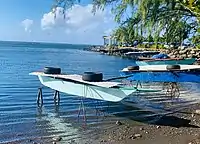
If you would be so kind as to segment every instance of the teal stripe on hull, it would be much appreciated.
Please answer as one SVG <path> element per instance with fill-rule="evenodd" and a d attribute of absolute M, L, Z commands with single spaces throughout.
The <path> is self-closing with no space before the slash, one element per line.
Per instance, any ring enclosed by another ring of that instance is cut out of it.
<path fill-rule="evenodd" d="M 176 60 L 163 60 L 149 61 L 136 61 L 136 64 L 140 66 L 149 65 L 172 65 L 179 64 L 190 65 L 194 63 L 196 59 L 194 58 L 188 58 L 190 59 Z"/>

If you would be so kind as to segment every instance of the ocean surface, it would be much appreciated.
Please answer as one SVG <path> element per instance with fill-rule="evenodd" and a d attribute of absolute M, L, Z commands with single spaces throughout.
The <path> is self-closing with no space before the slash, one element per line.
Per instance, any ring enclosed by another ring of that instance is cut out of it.
<path fill-rule="evenodd" d="M 133 62 L 135 61 L 123 59 L 117 57 L 102 55 L 97 53 L 81 50 L 89 46 L 85 45 L 50 44 L 7 42 L 0 42 L 0 74 L 1 78 L 0 83 L 0 143 L 31 143 L 36 142 L 40 143 L 51 142 L 53 137 L 58 136 L 62 137 L 61 143 L 73 142 L 76 143 L 82 143 L 84 139 L 87 140 L 93 136 L 97 135 L 99 130 L 109 128 L 110 125 L 121 119 L 137 120 L 146 122 L 156 119 L 154 118 L 158 115 L 147 111 L 150 109 L 159 109 L 160 103 L 159 94 L 146 93 L 139 96 L 135 99 L 117 103 L 110 103 L 102 101 L 97 101 L 89 99 L 84 99 L 83 102 L 86 110 L 85 121 L 84 116 L 80 108 L 81 99 L 78 97 L 61 93 L 61 100 L 59 105 L 55 104 L 53 100 L 54 91 L 44 87 L 43 92 L 44 104 L 39 108 L 36 102 L 37 94 L 38 89 L 41 85 L 37 77 L 29 75 L 30 72 L 41 70 L 46 66 L 60 67 L 63 72 L 71 74 L 80 74 L 86 71 L 98 71 L 104 73 L 104 78 L 107 78 L 119 76 L 119 70 L 127 66 L 136 64 Z M 186 93 L 191 96 L 191 91 L 196 92 L 198 85 L 190 85 L 189 88 L 194 90 L 184 90 L 183 93 Z M 160 88 L 160 84 L 144 84 L 150 88 Z M 199 99 L 194 93 L 191 98 L 188 100 L 189 104 L 195 103 L 192 98 Z M 148 98 L 155 103 L 153 105 L 149 103 Z M 78 112 L 80 112 L 80 116 L 78 118 Z M 170 100 L 165 99 L 166 103 Z M 144 105 L 138 105 L 138 103 L 143 104 Z"/>

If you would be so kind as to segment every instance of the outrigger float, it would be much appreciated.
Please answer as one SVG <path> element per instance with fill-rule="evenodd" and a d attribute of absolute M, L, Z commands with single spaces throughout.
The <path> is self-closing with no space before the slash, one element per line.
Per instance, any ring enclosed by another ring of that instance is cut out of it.
<path fill-rule="evenodd" d="M 88 98 L 102 100 L 106 101 L 117 102 L 122 100 L 126 97 L 130 96 L 132 93 L 137 92 L 156 92 L 159 90 L 148 89 L 136 88 L 138 87 L 124 85 L 123 83 L 117 82 L 110 82 L 113 80 L 117 79 L 121 79 L 121 77 L 113 78 L 105 80 L 103 80 L 103 73 L 86 72 L 85 71 L 83 75 L 71 74 L 62 74 L 60 68 L 46 67 L 45 67 L 43 72 L 33 72 L 29 74 L 38 76 L 39 79 L 42 84 L 43 85 L 52 89 L 56 91 L 56 92 L 55 96 L 60 94 L 57 92 L 62 92 L 67 94 Z M 39 91 L 39 95 L 42 95 L 41 88 Z"/>

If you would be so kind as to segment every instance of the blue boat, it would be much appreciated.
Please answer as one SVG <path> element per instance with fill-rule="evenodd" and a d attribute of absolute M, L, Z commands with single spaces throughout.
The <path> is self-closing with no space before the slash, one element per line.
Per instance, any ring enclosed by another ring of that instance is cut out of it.
<path fill-rule="evenodd" d="M 138 61 L 137 59 L 136 64 L 140 66 L 151 65 L 176 65 L 174 64 L 183 65 L 189 65 L 193 64 L 196 60 L 196 58 L 188 58 L 184 59 L 180 58 L 170 58 L 168 55 L 164 54 L 157 54 L 159 55 L 155 55 L 151 58 L 138 58 Z"/>
<path fill-rule="evenodd" d="M 131 67 L 124 68 L 121 72 L 121 75 L 129 80 L 133 81 L 148 82 L 187 82 L 200 83 L 200 65 L 150 65 L 146 66 L 133 66 L 131 70 Z"/>

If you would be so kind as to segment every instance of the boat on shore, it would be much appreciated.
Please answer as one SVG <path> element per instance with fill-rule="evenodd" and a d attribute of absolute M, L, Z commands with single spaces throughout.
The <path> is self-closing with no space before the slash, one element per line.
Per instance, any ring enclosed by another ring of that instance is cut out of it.
<path fill-rule="evenodd" d="M 183 65 L 189 65 L 193 64 L 196 60 L 196 58 L 171 58 L 166 54 L 161 53 L 157 54 L 151 57 L 152 58 L 142 57 L 138 57 L 137 62 L 136 60 L 136 64 L 140 66 L 151 65 L 176 65 L 174 64 Z"/>
<path fill-rule="evenodd" d="M 103 76 L 102 73 L 86 72 L 82 75 L 72 74 L 61 74 L 61 72 L 60 68 L 45 67 L 44 72 L 33 72 L 29 74 L 32 75 L 37 75 L 40 81 L 43 85 L 52 89 L 58 91 L 68 94 L 87 98 L 102 100 L 106 101 L 117 102 L 122 100 L 126 97 L 130 96 L 132 93 L 141 91 L 144 92 L 155 92 L 159 90 L 145 89 L 140 89 L 133 86 L 129 86 L 122 84 L 124 83 L 116 82 L 112 82 L 108 80 L 103 80 Z"/>
<path fill-rule="evenodd" d="M 149 82 L 170 82 L 168 83 L 175 82 L 187 82 L 200 83 L 200 66 L 198 65 L 147 65 L 145 66 L 130 66 L 122 69 L 121 71 L 121 75 L 125 77 L 127 77 L 127 79 L 132 81 Z"/>
<path fill-rule="evenodd" d="M 127 56 L 150 56 L 155 55 L 160 53 L 157 51 L 138 51 L 136 52 L 128 52 L 124 54 Z"/>
<path fill-rule="evenodd" d="M 185 65 L 191 65 L 197 60 L 194 58 L 188 58 L 184 59 L 180 58 L 173 58 L 161 59 L 145 58 L 140 57 L 140 58 L 137 59 L 136 64 L 140 66 L 151 65 L 173 65 L 177 64 L 182 65 L 180 64 Z"/>

